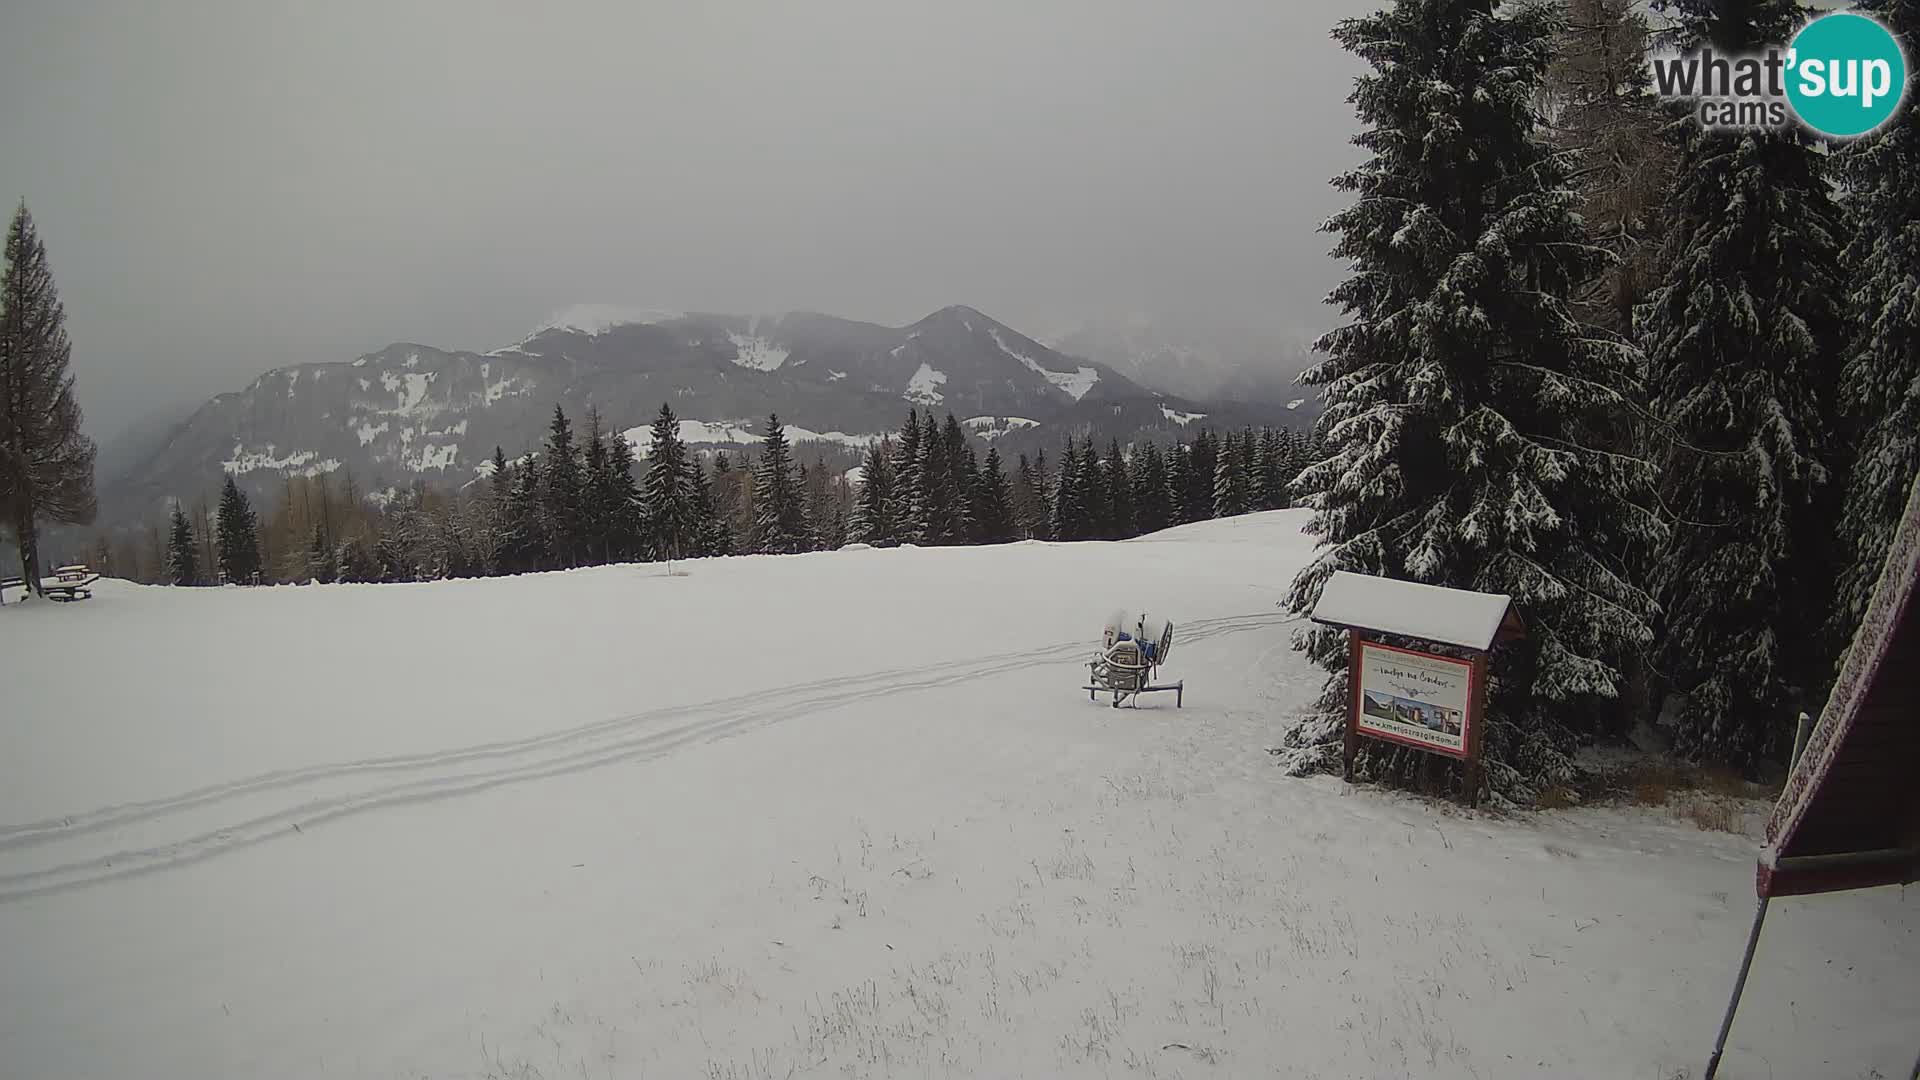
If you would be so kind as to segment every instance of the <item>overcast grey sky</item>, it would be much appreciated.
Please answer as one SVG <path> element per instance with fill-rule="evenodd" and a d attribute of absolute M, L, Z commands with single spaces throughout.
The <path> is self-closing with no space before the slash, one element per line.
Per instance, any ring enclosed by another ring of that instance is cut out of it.
<path fill-rule="evenodd" d="M 350 358 L 398 339 L 482 349 L 516 340 L 554 310 L 579 302 L 743 312 L 813 309 L 898 325 L 949 303 L 969 303 L 1033 333 L 1077 318 L 1132 311 L 1198 313 L 1243 323 L 1317 328 L 1337 269 L 1316 226 L 1339 202 L 1326 180 L 1355 157 L 1347 93 L 1356 65 L 1327 38 L 1335 19 L 1373 6 L 1357 0 L 765 0 L 626 0 L 616 3 L 363 2 L 7 0 L 0 54 L 0 196 L 27 199 L 46 240 L 67 308 L 84 408 L 102 436 L 153 408 L 237 386 L 274 365 Z"/>

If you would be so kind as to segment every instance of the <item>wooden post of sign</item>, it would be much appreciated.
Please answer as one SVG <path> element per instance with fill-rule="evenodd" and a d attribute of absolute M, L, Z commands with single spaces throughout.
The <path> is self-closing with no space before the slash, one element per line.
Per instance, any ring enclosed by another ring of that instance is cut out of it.
<path fill-rule="evenodd" d="M 1350 784 L 1354 782 L 1354 766 L 1359 744 L 1358 718 L 1362 707 L 1361 651 L 1361 638 L 1358 630 L 1349 630 L 1349 658 L 1350 706 L 1347 718 L 1343 749 L 1344 781 Z"/>
<path fill-rule="evenodd" d="M 1476 809 L 1483 780 L 1482 751 L 1484 736 L 1483 726 L 1486 712 L 1488 665 L 1488 653 L 1476 650 L 1472 662 L 1471 677 L 1473 685 L 1473 692 L 1470 702 L 1471 715 L 1467 743 L 1466 778 L 1469 806 Z"/>

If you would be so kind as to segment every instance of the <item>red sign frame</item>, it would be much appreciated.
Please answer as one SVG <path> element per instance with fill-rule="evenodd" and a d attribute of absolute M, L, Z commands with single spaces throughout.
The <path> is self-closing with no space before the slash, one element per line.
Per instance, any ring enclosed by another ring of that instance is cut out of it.
<path fill-rule="evenodd" d="M 1363 640 L 1359 630 L 1349 629 L 1349 705 L 1345 743 L 1345 769 L 1348 780 L 1352 779 L 1352 764 L 1363 736 L 1464 762 L 1467 768 L 1467 782 L 1470 801 L 1477 802 L 1483 733 L 1488 662 L 1486 652 L 1475 651 L 1471 659 Z M 1363 648 L 1383 650 L 1442 661 L 1466 667 L 1468 680 L 1462 736 L 1464 749 L 1459 751 L 1420 742 L 1387 732 L 1361 729 L 1363 689 L 1361 675 Z"/>

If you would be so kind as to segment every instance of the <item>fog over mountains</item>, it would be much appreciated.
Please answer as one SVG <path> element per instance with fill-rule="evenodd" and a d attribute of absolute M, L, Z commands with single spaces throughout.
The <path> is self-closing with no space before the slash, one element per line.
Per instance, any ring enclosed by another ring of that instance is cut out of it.
<path fill-rule="evenodd" d="M 1128 335 L 1081 329 L 1051 348 L 971 307 L 949 306 L 900 328 L 804 312 L 767 317 L 649 311 L 584 304 L 558 313 L 520 341 L 484 352 L 448 351 L 422 343 L 398 343 L 349 361 L 292 365 L 263 373 L 243 389 L 220 394 L 165 430 L 136 431 L 108 448 L 102 459 L 102 525 L 109 528 L 158 517 L 169 500 L 210 494 L 230 472 L 257 498 L 270 498 L 287 475 L 351 474 L 359 490 L 378 500 L 415 482 L 458 488 L 486 474 L 496 445 L 513 458 L 539 446 L 556 404 L 582 425 L 594 409 L 607 429 L 627 432 L 644 447 L 647 426 L 663 401 L 673 404 L 689 444 L 748 449 L 761 438 L 765 417 L 777 411 L 797 444 L 815 441 L 856 448 L 898 427 L 910 407 L 955 415 L 983 442 L 996 442 L 1006 455 L 1060 445 L 1068 434 L 1123 441 L 1180 439 L 1198 424 L 1220 427 L 1305 421 L 1310 405 L 1290 380 L 1298 364 L 1255 364 L 1240 356 L 1166 344 L 1138 323 Z M 1189 396 L 1153 386 L 1211 391 Z"/>

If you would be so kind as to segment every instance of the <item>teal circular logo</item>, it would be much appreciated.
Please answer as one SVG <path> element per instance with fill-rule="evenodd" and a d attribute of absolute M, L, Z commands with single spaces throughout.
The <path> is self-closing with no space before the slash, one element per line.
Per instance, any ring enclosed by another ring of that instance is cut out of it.
<path fill-rule="evenodd" d="M 1820 133 L 1836 137 L 1858 136 L 1875 130 L 1890 118 L 1905 96 L 1908 72 L 1904 53 L 1894 35 L 1875 19 L 1852 13 L 1834 13 L 1813 20 L 1798 33 L 1789 46 L 1786 92 L 1790 103 L 1803 122 Z"/>

